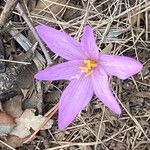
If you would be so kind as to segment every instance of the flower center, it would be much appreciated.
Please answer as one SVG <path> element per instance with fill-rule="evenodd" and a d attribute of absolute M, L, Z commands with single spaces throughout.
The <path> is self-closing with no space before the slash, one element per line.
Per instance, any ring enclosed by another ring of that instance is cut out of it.
<path fill-rule="evenodd" d="M 94 70 L 97 66 L 98 65 L 97 61 L 90 59 L 85 59 L 84 62 L 85 63 L 80 66 L 81 71 L 85 73 L 85 77 L 87 77 L 92 74 Z"/>

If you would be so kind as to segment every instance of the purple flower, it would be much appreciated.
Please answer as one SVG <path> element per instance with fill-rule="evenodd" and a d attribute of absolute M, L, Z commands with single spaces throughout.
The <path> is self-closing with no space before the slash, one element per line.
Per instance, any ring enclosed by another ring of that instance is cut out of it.
<path fill-rule="evenodd" d="M 85 27 L 82 35 L 81 42 L 79 42 L 65 33 L 44 25 L 40 25 L 36 27 L 38 33 L 41 38 L 54 53 L 61 56 L 68 61 L 60 64 L 49 67 L 43 70 L 38 72 L 35 76 L 36 79 L 41 80 L 70 80 L 70 82 L 62 94 L 59 105 L 58 123 L 59 129 L 64 129 L 73 121 L 76 116 L 90 101 L 92 99 L 93 93 L 112 111 L 117 114 L 121 114 L 121 110 L 119 105 L 112 93 L 110 86 L 109 87 L 108 75 L 112 75 L 116 76 L 121 79 L 126 79 L 142 70 L 142 64 L 139 62 L 129 57 L 121 56 L 100 54 L 97 47 L 92 29 L 89 25 Z"/>

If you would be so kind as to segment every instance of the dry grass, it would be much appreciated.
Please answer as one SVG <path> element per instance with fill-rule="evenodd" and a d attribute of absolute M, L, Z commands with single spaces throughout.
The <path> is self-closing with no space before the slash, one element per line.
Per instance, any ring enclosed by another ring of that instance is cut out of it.
<path fill-rule="evenodd" d="M 122 108 L 123 114 L 118 118 L 94 98 L 90 104 L 76 119 L 72 125 L 63 131 L 59 131 L 57 127 L 57 120 L 52 129 L 48 131 L 47 139 L 42 139 L 41 133 L 40 136 L 29 144 L 23 147 L 27 150 L 29 146 L 34 145 L 34 149 L 61 150 L 104 150 L 146 150 L 150 149 L 150 96 L 145 96 L 144 92 L 150 93 L 150 73 L 148 69 L 150 68 L 150 49 L 149 51 L 150 44 L 149 40 L 150 18 L 150 14 L 149 10 L 150 6 L 150 1 L 146 0 L 71 0 L 64 3 L 55 1 L 50 3 L 49 6 L 44 0 L 45 8 L 37 11 L 39 13 L 31 12 L 30 15 L 30 19 L 36 24 L 43 23 L 53 26 L 55 26 L 67 32 L 78 40 L 82 34 L 83 27 L 87 24 L 91 25 L 93 28 L 97 38 L 97 42 L 100 52 L 114 54 L 130 56 L 135 58 L 144 64 L 144 68 L 142 72 L 127 80 L 123 81 L 113 77 L 110 80 L 111 85 L 116 96 Z M 62 82 L 55 82 L 53 91 L 61 91 L 65 84 Z M 52 4 L 56 6 L 62 6 L 57 13 L 52 11 L 50 7 Z M 53 61 L 58 60 L 57 56 L 52 56 Z M 50 105 L 47 102 L 45 105 Z M 43 15 L 47 13 L 50 15 Z M 110 45 L 113 47 L 110 49 Z M 137 93 L 143 93 L 140 95 Z"/>

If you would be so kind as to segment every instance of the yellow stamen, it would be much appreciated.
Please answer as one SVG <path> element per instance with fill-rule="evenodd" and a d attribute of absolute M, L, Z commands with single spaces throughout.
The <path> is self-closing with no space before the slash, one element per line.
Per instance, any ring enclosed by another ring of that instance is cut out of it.
<path fill-rule="evenodd" d="M 87 71 L 88 70 L 87 67 L 81 66 L 80 65 L 80 69 L 84 71 Z"/>
<path fill-rule="evenodd" d="M 90 59 L 85 59 L 84 62 L 84 64 L 80 66 L 81 71 L 84 72 L 85 72 L 85 77 L 87 77 L 91 75 L 96 67 L 97 67 L 98 64 L 97 61 Z"/>
<path fill-rule="evenodd" d="M 85 77 L 86 77 L 90 76 L 93 72 L 93 70 L 88 71 L 85 75 Z"/>

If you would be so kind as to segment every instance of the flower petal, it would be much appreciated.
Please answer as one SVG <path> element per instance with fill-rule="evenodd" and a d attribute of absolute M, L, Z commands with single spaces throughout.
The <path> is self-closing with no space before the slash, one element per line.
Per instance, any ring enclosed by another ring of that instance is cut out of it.
<path fill-rule="evenodd" d="M 62 32 L 53 28 L 43 25 L 39 25 L 35 27 L 38 33 L 41 38 L 53 52 L 62 57 L 68 60 L 75 59 L 83 59 L 84 57 L 84 55 L 81 49 L 81 47 L 80 43 L 70 36 L 64 32 Z"/>
<path fill-rule="evenodd" d="M 82 63 L 82 61 L 78 60 L 79 61 L 75 60 L 72 60 L 74 61 L 70 61 L 49 67 L 43 70 L 38 72 L 34 77 L 39 80 L 52 80 L 50 81 L 55 80 L 70 80 L 79 78 L 81 75 L 82 74 L 80 69 L 79 67 Z"/>
<path fill-rule="evenodd" d="M 82 34 L 81 42 L 82 48 L 88 58 L 89 57 L 95 59 L 97 59 L 99 55 L 98 46 L 97 48 L 96 42 L 92 28 L 90 26 L 86 26 L 83 31 L 83 36 Z"/>
<path fill-rule="evenodd" d="M 141 71 L 143 66 L 142 65 L 140 62 L 135 60 L 135 59 L 128 57 L 124 56 L 110 55 L 100 55 L 100 63 L 103 67 L 106 72 L 110 75 L 112 75 L 116 76 L 121 79 L 126 79 L 135 74 L 136 74 Z"/>
<path fill-rule="evenodd" d="M 93 87 L 94 91 L 96 95 L 104 104 L 105 105 L 111 110 L 117 114 L 121 114 L 121 110 L 119 105 L 112 93 L 111 88 L 110 90 L 109 84 L 108 77 L 103 68 L 98 67 L 91 76 L 92 77 Z"/>
<path fill-rule="evenodd" d="M 63 93 L 60 100 L 59 107 L 58 123 L 59 129 L 63 129 L 67 127 L 74 119 L 79 112 L 88 104 L 92 97 L 93 93 L 92 83 L 90 79 L 82 76 L 80 79 L 71 81 L 71 82 L 67 87 Z"/>

